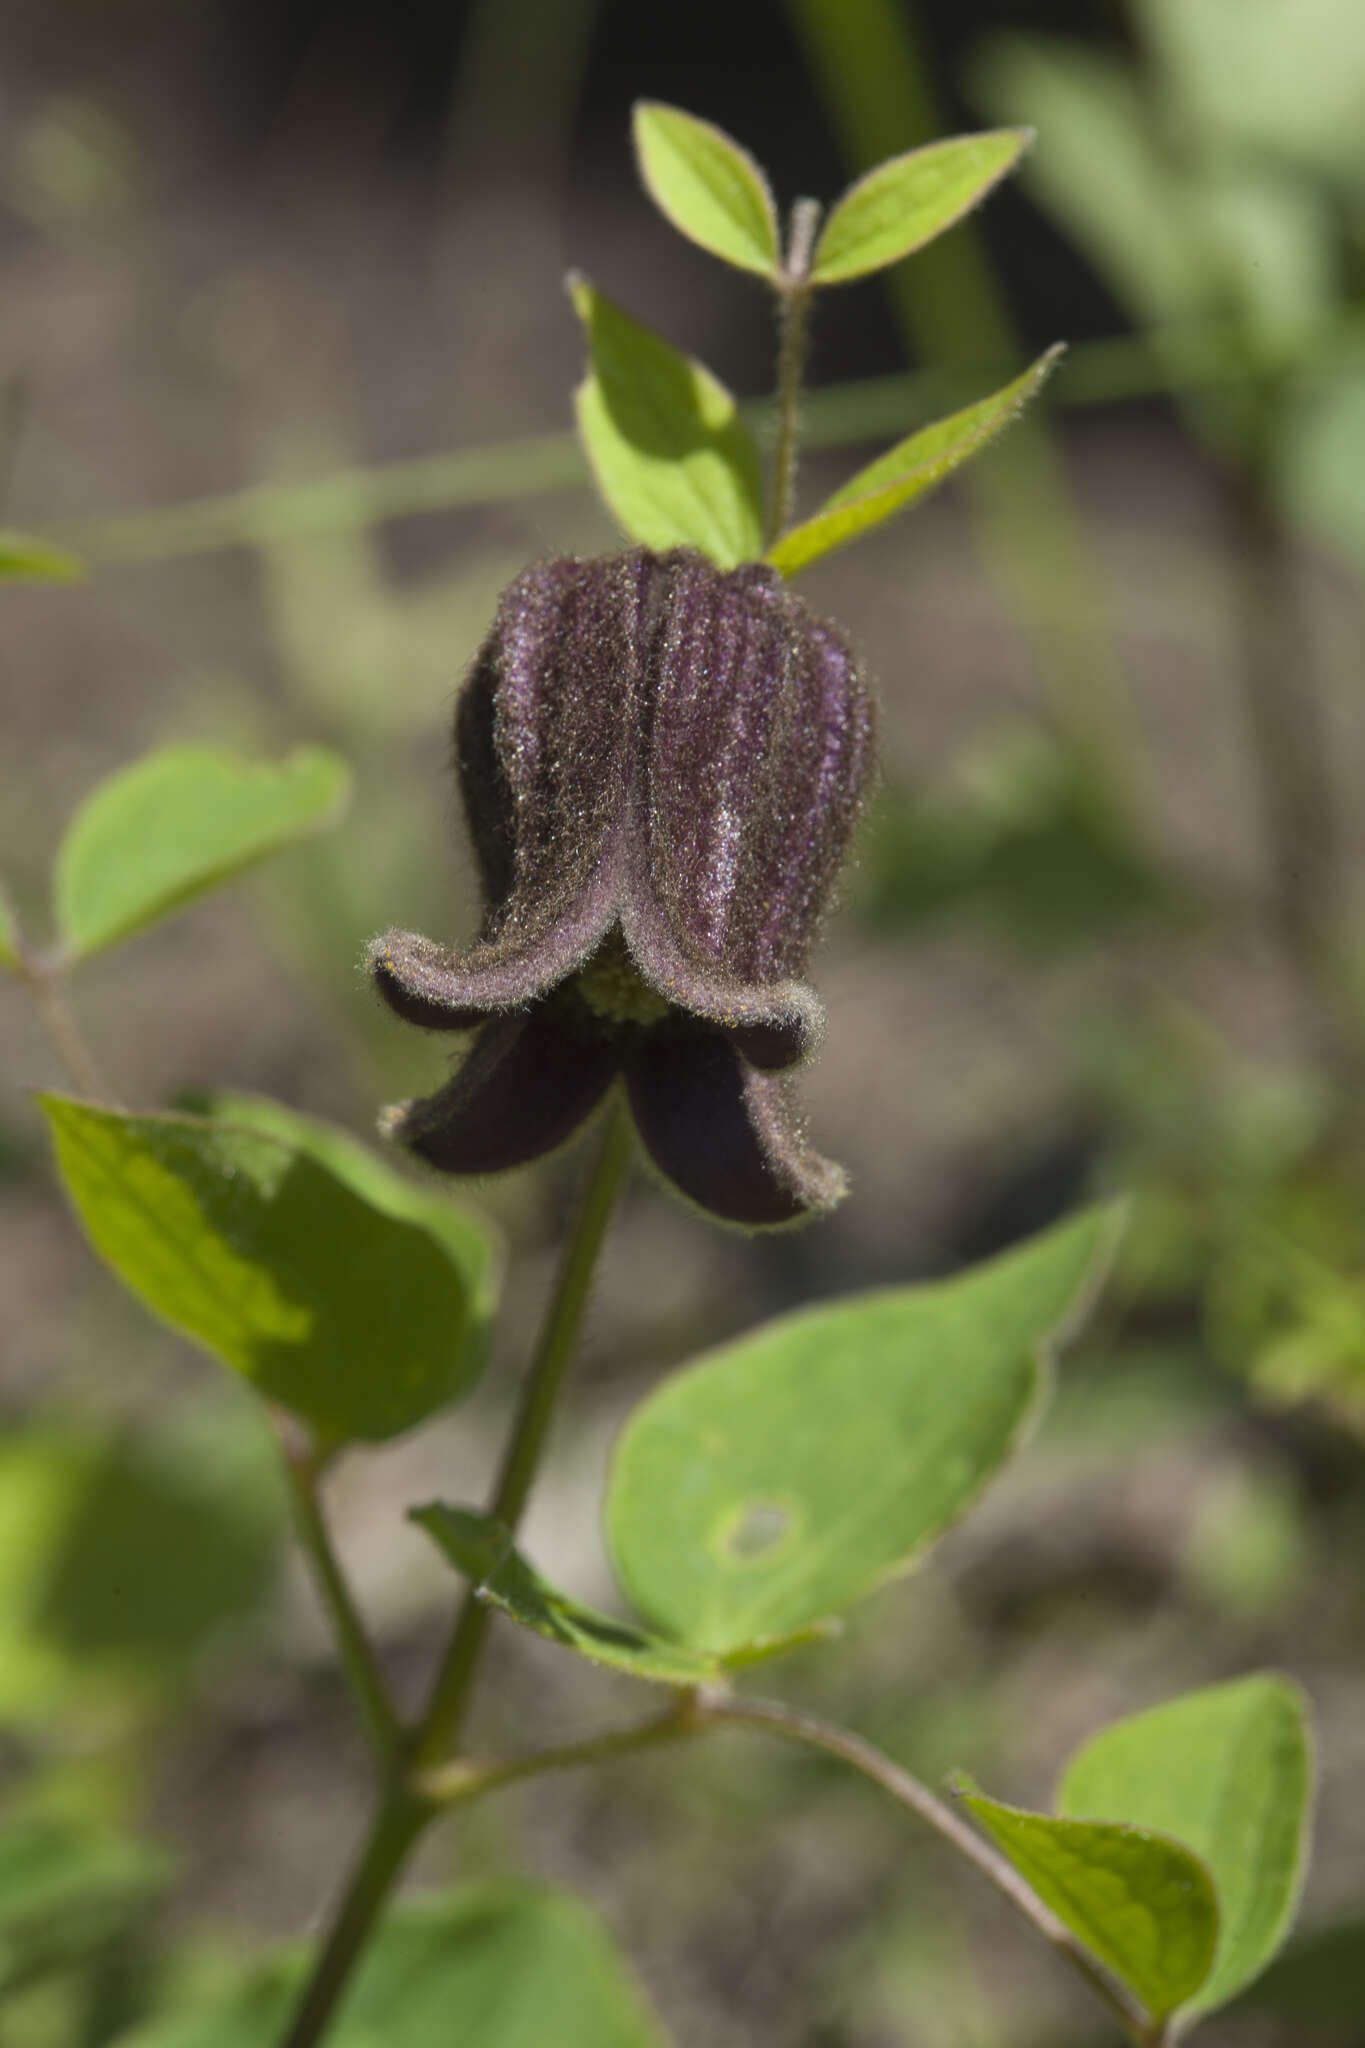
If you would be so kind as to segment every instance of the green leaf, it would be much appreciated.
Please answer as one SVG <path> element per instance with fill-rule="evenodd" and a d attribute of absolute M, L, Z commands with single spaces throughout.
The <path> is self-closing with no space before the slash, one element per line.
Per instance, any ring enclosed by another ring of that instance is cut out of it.
<path fill-rule="evenodd" d="M 67 583 L 82 581 L 87 574 L 86 565 L 79 558 L 38 538 L 8 530 L 0 530 L 0 580 L 30 580 Z"/>
<path fill-rule="evenodd" d="M 1261 1971 L 1280 1945 L 1292 1919 L 1306 1859 L 1311 1771 L 1306 1703 L 1295 1685 L 1276 1675 L 1256 1675 L 1196 1692 L 1123 1720 L 1098 1734 L 1070 1761 L 1059 1791 L 1059 1806 L 1068 1816 L 1117 1820 L 1174 1835 L 1207 1863 L 1217 1887 L 1223 1918 L 1214 1969 L 1189 2009 L 1192 2015 L 1217 2009 Z"/>
<path fill-rule="evenodd" d="M 364 1959 L 328 2038 L 329 2048 L 547 2048 L 662 2048 L 663 2036 L 635 1984 L 594 1917 L 574 1897 L 545 1887 L 506 1882 L 478 1885 L 410 1901 L 392 1910 Z M 295 1952 L 255 1967 L 217 2007 L 160 2018 L 119 2038 L 116 2048 L 260 2048 L 282 2034 L 303 1978 L 304 1959 Z"/>
<path fill-rule="evenodd" d="M 722 1657 L 807 1628 L 908 1570 L 932 1540 L 963 1512 L 1014 1447 L 1041 1403 L 1048 1380 L 1046 1353 L 1069 1331 L 1096 1286 L 1117 1237 L 1116 1210 L 1089 1211 L 1000 1258 L 945 1282 L 862 1295 L 788 1316 L 707 1357 L 666 1382 L 629 1420 L 616 1447 L 606 1500 L 609 1538 L 622 1583 L 643 1615 L 673 1638 Z"/>
<path fill-rule="evenodd" d="M 1056 344 L 1008 386 L 950 416 L 915 432 L 860 472 L 830 498 L 816 515 L 785 533 L 770 550 L 767 559 L 785 575 L 794 575 L 813 561 L 845 545 L 920 498 L 1002 432 L 1034 398 L 1064 351 Z"/>
<path fill-rule="evenodd" d="M 772 278 L 781 264 L 777 222 L 772 196 L 762 170 L 742 147 L 715 125 L 660 102 L 640 101 L 634 109 L 633 128 L 639 173 L 653 201 L 680 233 L 729 264 Z"/>
<path fill-rule="evenodd" d="M 717 1660 L 654 1636 L 633 1622 L 610 1617 L 551 1587 L 515 1548 L 510 1534 L 502 1524 L 483 1514 L 434 1504 L 410 1511 L 410 1519 L 423 1528 L 474 1586 L 479 1597 L 493 1604 L 526 1629 L 571 1648 L 592 1662 L 620 1669 L 642 1679 L 678 1686 L 701 1684 L 718 1676 Z"/>
<path fill-rule="evenodd" d="M 385 1215 L 419 1225 L 439 1243 L 467 1285 L 468 1297 L 464 1368 L 471 1376 L 482 1370 L 487 1357 L 505 1269 L 507 1247 L 495 1223 L 444 1190 L 438 1192 L 396 1170 L 388 1160 L 341 1129 L 262 1096 L 218 1092 L 183 1106 L 215 1121 L 257 1131 L 306 1154 L 331 1173 L 364 1202 Z"/>
<path fill-rule="evenodd" d="M 1015 164 L 1033 138 L 1033 130 L 1020 127 L 941 140 L 881 163 L 860 178 L 833 207 L 817 240 L 812 263 L 812 280 L 821 285 L 845 282 L 889 266 L 921 248 L 963 218 Z"/>
<path fill-rule="evenodd" d="M 80 1825 L 59 1815 L 34 1810 L 10 1815 L 0 1831 L 0 1996 L 51 1971 L 70 1972 L 140 1921 L 170 1874 L 170 1858 L 150 1846 Z"/>
<path fill-rule="evenodd" d="M 0 1448 L 0 1724 L 19 1727 L 83 1724 L 102 1712 L 148 1705 L 148 1686 L 175 1685 L 207 1646 L 260 1611 L 275 1582 L 287 1511 L 275 1455 L 255 1416 L 243 1431 L 215 1400 L 202 1420 L 108 1443 L 56 1422 L 8 1433 Z"/>
<path fill-rule="evenodd" d="M 1125 1824 L 1052 1818 L 1007 1806 L 971 1790 L 963 1801 L 1029 1885 L 1095 1955 L 1131 1987 L 1151 2015 L 1161 2020 L 1192 1996 L 1209 1974 L 1218 1938 L 1219 1912 L 1212 1879 L 1202 1864 L 1174 1839 Z"/>
<path fill-rule="evenodd" d="M 579 429 L 596 482 L 611 511 L 631 538 L 655 550 L 690 544 L 727 570 L 762 553 L 761 475 L 757 448 L 728 391 L 708 370 L 633 319 L 579 276 L 572 276 L 568 288 L 589 340 L 590 372 L 575 394 Z"/>
<path fill-rule="evenodd" d="M 163 750 L 114 775 L 94 792 L 73 819 L 59 852 L 55 880 L 56 912 L 62 939 L 71 958 L 81 959 L 132 935 L 269 854 L 334 821 L 349 793 L 350 771 L 340 757 L 319 749 L 300 749 L 278 764 L 252 764 L 225 750 L 187 746 Z"/>
<path fill-rule="evenodd" d="M 391 1211 L 375 1206 L 315 1158 L 259 1132 L 182 1116 L 130 1116 L 51 1095 L 44 1099 L 65 1184 L 95 1248 L 151 1310 L 232 1365 L 264 1395 L 308 1423 L 327 1448 L 354 1439 L 379 1441 L 401 1433 L 466 1392 L 479 1368 L 479 1348 L 469 1349 L 471 1288 L 443 1237 L 397 1202 Z"/>

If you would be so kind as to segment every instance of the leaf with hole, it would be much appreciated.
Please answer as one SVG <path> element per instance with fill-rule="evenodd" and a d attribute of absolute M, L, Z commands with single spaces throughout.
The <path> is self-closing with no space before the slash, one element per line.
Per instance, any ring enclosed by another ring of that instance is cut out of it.
<path fill-rule="evenodd" d="M 608 1535 L 621 1582 L 642 1616 L 675 1640 L 723 1658 L 808 1628 L 904 1572 L 967 1507 L 1012 1451 L 1045 1397 L 1050 1349 L 1069 1333 L 1092 1296 L 1115 1244 L 1120 1214 L 1113 1207 L 1088 1211 L 1000 1258 L 947 1281 L 856 1296 L 784 1317 L 681 1371 L 647 1399 L 627 1422 L 614 1453 L 607 1498 Z"/>
<path fill-rule="evenodd" d="M 407 1901 L 391 1910 L 360 1963 L 343 2008 L 328 2035 L 329 2048 L 547 2048 L 663 2048 L 663 2035 L 632 1977 L 594 1916 L 572 1896 L 540 1885 L 493 1881 Z M 282 2036 L 302 1986 L 306 1959 L 294 1951 L 250 1968 L 218 2002 L 167 2014 L 118 2037 L 115 2048 L 257 2048 Z"/>
<path fill-rule="evenodd" d="M 476 1593 L 528 1630 L 572 1649 L 590 1661 L 619 1669 L 639 1678 L 675 1686 L 698 1685 L 718 1677 L 718 1660 L 655 1636 L 632 1621 L 612 1618 L 551 1587 L 516 1549 L 506 1528 L 488 1515 L 434 1504 L 410 1511 L 410 1518 L 427 1532 L 476 1589 Z"/>
<path fill-rule="evenodd" d="M 1059 1819 L 1014 1808 L 986 1797 L 973 1788 L 964 1792 L 964 1803 L 1031 1888 L 1111 1971 L 1128 1985 L 1154 2019 L 1163 2020 L 1202 1986 L 1213 1962 L 1219 1927 L 1218 1901 L 1207 1868 L 1180 1843 L 1164 1835 L 1125 1824 Z"/>
<path fill-rule="evenodd" d="M 643 100 L 634 107 L 633 129 L 637 161 L 642 181 L 658 208 L 683 235 L 731 265 L 772 278 L 781 267 L 778 228 L 771 192 L 761 169 L 747 152 L 720 128 L 674 107 Z"/>
<path fill-rule="evenodd" d="M 21 580 L 66 583 L 81 582 L 87 574 L 86 565 L 77 557 L 38 538 L 10 530 L 0 530 L 0 580 Z"/>
<path fill-rule="evenodd" d="M 1059 1789 L 1058 1807 L 1069 1817 L 1113 1819 L 1171 1834 L 1200 1857 L 1212 1873 L 1221 1906 L 1221 1930 L 1213 1970 L 1187 2009 L 1191 2016 L 1219 2008 L 1263 1969 L 1281 1944 L 1292 1920 L 1304 1868 L 1309 1821 L 1311 1764 L 1306 1703 L 1296 1685 L 1271 1673 L 1251 1676 L 1181 1697 L 1118 1722 L 1097 1735 L 1071 1759 Z"/>
<path fill-rule="evenodd" d="M 630 538 L 656 550 L 691 544 L 726 570 L 762 554 L 761 474 L 757 448 L 728 391 L 708 370 L 622 311 L 584 279 L 574 275 L 568 285 L 589 342 L 590 370 L 576 395 L 578 425 L 589 463 L 605 501 Z"/>
<path fill-rule="evenodd" d="M 201 746 L 164 749 L 117 773 L 93 792 L 71 822 L 59 851 L 55 877 L 56 917 L 67 956 L 79 960 L 129 937 L 270 854 L 335 821 L 350 791 L 350 770 L 338 756 L 316 748 L 300 749 L 278 764 L 253 764 L 226 750 Z"/>
<path fill-rule="evenodd" d="M 782 535 L 770 550 L 767 559 L 785 575 L 794 575 L 814 561 L 847 544 L 921 498 L 1001 433 L 1037 394 L 1063 352 L 1061 345 L 1048 350 L 1028 371 L 997 392 L 913 434 L 857 474 L 813 516 Z"/>
<path fill-rule="evenodd" d="M 322 1447 L 395 1436 L 463 1395 L 478 1373 L 481 1345 L 471 1344 L 471 1285 L 443 1234 L 397 1199 L 386 1210 L 305 1151 L 257 1131 L 180 1116 L 127 1116 L 55 1095 L 43 1099 L 65 1185 L 96 1250 L 151 1310 L 232 1365 L 265 1397 L 309 1424 Z"/>
<path fill-rule="evenodd" d="M 881 163 L 858 180 L 833 207 L 818 238 L 812 259 L 812 278 L 817 285 L 844 283 L 886 267 L 917 251 L 963 218 L 1015 164 L 1032 139 L 1032 129 L 1016 128 L 962 136 L 935 142 Z"/>

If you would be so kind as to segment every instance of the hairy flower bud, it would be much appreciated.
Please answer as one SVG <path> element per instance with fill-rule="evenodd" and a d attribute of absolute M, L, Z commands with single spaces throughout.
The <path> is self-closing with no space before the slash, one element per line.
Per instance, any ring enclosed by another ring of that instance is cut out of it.
<path fill-rule="evenodd" d="M 872 762 L 871 700 L 847 645 L 762 563 L 723 573 L 690 549 L 659 555 L 638 549 L 603 560 L 556 559 L 532 568 L 510 585 L 458 702 L 455 757 L 486 902 L 481 937 L 463 954 L 400 931 L 375 941 L 370 962 L 379 989 L 398 1014 L 427 1028 L 480 1032 L 447 1088 L 396 1113 L 392 1130 L 432 1164 L 455 1173 L 491 1172 L 533 1159 L 564 1141 L 620 1076 L 645 1149 L 667 1180 L 709 1212 L 747 1226 L 781 1224 L 831 1205 L 844 1189 L 840 1171 L 807 1148 L 783 1071 L 805 1059 L 822 1029 L 820 1004 L 800 976 L 845 851 Z"/>

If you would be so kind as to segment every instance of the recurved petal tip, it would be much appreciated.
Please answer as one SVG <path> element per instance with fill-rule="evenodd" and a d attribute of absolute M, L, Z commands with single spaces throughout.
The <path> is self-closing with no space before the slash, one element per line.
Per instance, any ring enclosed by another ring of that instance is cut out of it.
<path fill-rule="evenodd" d="M 659 1172 L 693 1203 L 718 1219 L 746 1228 L 773 1228 L 809 1220 L 833 1207 L 847 1190 L 843 1170 L 808 1147 L 789 1082 L 778 1076 L 756 1072 L 718 1032 L 680 1030 L 650 1035 L 627 1065 L 627 1082 L 633 1115 L 643 1146 Z"/>
<path fill-rule="evenodd" d="M 431 1096 L 398 1106 L 385 1115 L 385 1132 L 441 1171 L 472 1175 L 502 1172 L 542 1157 L 566 1142 L 596 1107 L 618 1071 L 617 1055 L 609 1039 L 569 1029 L 556 1011 L 545 1009 L 486 1021 L 469 1054 L 443 1089 Z"/>
<path fill-rule="evenodd" d="M 390 1008 L 404 1020 L 434 1030 L 462 1030 L 471 1028 L 485 1020 L 486 1008 L 467 1001 L 467 977 L 462 974 L 454 955 L 418 934 L 392 930 L 374 939 L 367 948 L 366 966 L 373 983 Z"/>

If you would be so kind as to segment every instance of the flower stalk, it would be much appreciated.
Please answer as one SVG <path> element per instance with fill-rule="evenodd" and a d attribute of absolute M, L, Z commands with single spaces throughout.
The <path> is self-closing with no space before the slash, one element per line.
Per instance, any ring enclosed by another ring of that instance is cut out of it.
<path fill-rule="evenodd" d="M 374 1818 L 281 2048 L 315 2048 L 324 2036 L 416 1844 L 442 1808 L 424 1787 L 423 1774 L 447 1759 L 462 1727 L 487 1638 L 492 1613 L 469 1585 L 463 1595 L 448 1646 L 422 1721 L 391 1748 Z M 543 1456 L 554 1412 L 575 1352 L 599 1255 L 631 1162 L 633 1146 L 625 1111 L 614 1103 L 573 1232 L 568 1239 L 491 1502 L 491 1511 L 514 1530 L 521 1519 Z M 328 1601 L 340 1636 L 348 1598 L 339 1610 Z M 323 1552 L 332 1555 L 324 1536 Z"/>

